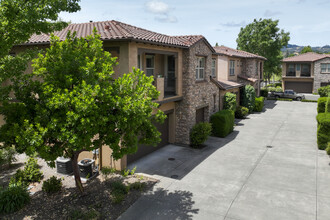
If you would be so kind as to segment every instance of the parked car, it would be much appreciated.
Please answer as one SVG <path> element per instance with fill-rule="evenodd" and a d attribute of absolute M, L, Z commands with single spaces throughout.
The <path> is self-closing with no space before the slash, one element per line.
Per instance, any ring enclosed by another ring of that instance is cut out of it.
<path fill-rule="evenodd" d="M 292 90 L 286 90 L 283 92 L 273 92 L 272 95 L 273 96 L 276 98 L 286 98 L 293 99 L 298 101 L 302 101 L 300 100 L 305 99 L 305 96 L 302 94 L 297 93 Z"/>

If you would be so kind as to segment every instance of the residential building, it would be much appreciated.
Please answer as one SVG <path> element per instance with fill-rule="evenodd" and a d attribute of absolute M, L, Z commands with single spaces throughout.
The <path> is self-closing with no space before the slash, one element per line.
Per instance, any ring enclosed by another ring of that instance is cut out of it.
<path fill-rule="evenodd" d="M 306 53 L 295 56 L 286 58 L 282 60 L 282 79 L 283 89 L 291 89 L 297 92 L 304 93 L 308 93 L 317 92 L 317 89 L 323 86 L 330 85 L 330 54 L 320 54 L 312 52 Z"/>
<path fill-rule="evenodd" d="M 237 96 L 237 103 L 239 103 L 239 88 L 245 85 L 251 85 L 255 88 L 257 95 L 260 95 L 260 83 L 263 79 L 263 69 L 265 58 L 261 56 L 243 51 L 234 49 L 224 46 L 214 46 L 215 52 L 216 52 L 213 57 L 217 67 L 216 74 L 212 80 L 216 83 L 220 90 L 220 108 L 223 109 L 223 98 L 224 94 L 228 92 L 234 92 Z"/>
<path fill-rule="evenodd" d="M 55 32 L 54 35 L 58 36 L 63 41 L 69 31 L 76 32 L 76 37 L 85 37 L 92 34 L 93 29 L 96 28 L 98 34 L 100 34 L 103 42 L 104 50 L 108 51 L 114 56 L 118 58 L 119 65 L 115 67 L 115 77 L 119 77 L 125 73 L 130 72 L 134 66 L 141 69 L 149 76 L 154 76 L 155 81 L 155 85 L 160 94 L 159 98 L 155 101 L 160 104 L 159 109 L 163 111 L 168 117 L 163 124 L 156 124 L 157 128 L 162 134 L 162 140 L 157 147 L 147 146 L 139 146 L 137 153 L 132 155 L 124 156 L 121 160 L 115 161 L 111 158 L 111 149 L 104 145 L 99 152 L 101 158 L 99 162 L 100 166 L 112 166 L 118 169 L 123 169 L 129 163 L 170 143 L 182 144 L 186 145 L 190 144 L 189 134 L 191 129 L 197 122 L 208 121 L 211 114 L 219 110 L 219 92 L 215 84 L 210 81 L 210 76 L 213 70 L 212 55 L 215 51 L 205 38 L 199 35 L 189 36 L 170 36 L 150 31 L 120 22 L 111 20 L 113 21 L 94 22 L 75 24 L 71 24 L 63 30 Z M 27 43 L 15 46 L 11 53 L 16 53 L 31 47 L 37 47 L 47 48 L 50 44 L 50 35 L 46 34 L 33 35 Z M 81 152 L 79 159 L 87 158 L 98 157 L 91 152 Z"/>

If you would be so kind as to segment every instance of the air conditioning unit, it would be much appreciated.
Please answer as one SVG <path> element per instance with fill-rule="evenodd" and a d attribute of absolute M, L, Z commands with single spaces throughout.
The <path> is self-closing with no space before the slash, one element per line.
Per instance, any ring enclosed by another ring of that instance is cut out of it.
<path fill-rule="evenodd" d="M 72 163 L 71 159 L 62 157 L 58 157 L 60 158 L 57 158 L 56 162 L 57 172 L 58 173 L 69 175 L 73 173 Z"/>

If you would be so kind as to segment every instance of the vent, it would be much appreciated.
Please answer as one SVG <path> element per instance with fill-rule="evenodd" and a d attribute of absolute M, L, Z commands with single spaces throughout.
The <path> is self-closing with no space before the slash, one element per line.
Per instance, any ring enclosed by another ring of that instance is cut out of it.
<path fill-rule="evenodd" d="M 268 144 L 267 148 L 273 148 L 273 146 L 269 145 Z"/>

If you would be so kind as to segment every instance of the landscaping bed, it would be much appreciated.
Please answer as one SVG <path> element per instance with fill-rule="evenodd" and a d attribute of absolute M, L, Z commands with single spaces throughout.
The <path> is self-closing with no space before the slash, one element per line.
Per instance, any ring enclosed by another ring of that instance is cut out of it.
<path fill-rule="evenodd" d="M 101 174 L 95 178 L 90 180 L 83 184 L 84 188 L 84 194 L 79 193 L 74 184 L 74 179 L 70 176 L 63 175 L 55 173 L 56 170 L 48 167 L 44 161 L 39 158 L 38 162 L 43 173 L 44 177 L 42 182 L 32 184 L 35 186 L 29 191 L 32 193 L 30 203 L 20 210 L 16 212 L 2 216 L 1 219 L 116 219 L 140 197 L 142 193 L 149 190 L 158 180 L 135 174 L 124 176 L 117 173 L 113 173 L 106 176 Z M 41 190 L 43 181 L 54 175 L 62 180 L 63 186 L 60 192 L 49 194 Z M 0 171 L 1 179 L 1 185 L 5 185 L 9 178 L 20 165 L 13 164 L 14 169 L 10 170 L 4 170 Z M 114 194 L 120 191 L 120 187 L 125 189 L 124 193 L 115 199 Z M 25 158 L 20 155 L 17 164 L 21 164 L 25 162 Z"/>

